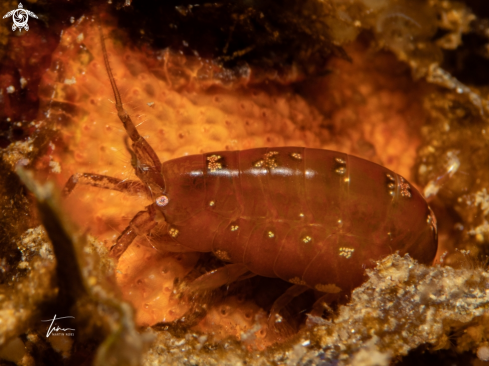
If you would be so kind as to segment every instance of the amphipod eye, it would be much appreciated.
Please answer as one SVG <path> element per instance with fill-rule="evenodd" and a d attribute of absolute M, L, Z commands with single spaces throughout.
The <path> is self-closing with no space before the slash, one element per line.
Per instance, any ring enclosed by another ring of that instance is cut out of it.
<path fill-rule="evenodd" d="M 169 200 L 167 196 L 163 195 L 159 197 L 155 201 L 158 206 L 162 207 L 166 206 L 169 202 Z"/>

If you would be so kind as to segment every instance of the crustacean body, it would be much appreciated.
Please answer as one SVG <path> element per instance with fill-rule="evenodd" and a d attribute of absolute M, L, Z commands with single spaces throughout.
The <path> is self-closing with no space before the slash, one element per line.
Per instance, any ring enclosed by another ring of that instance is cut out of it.
<path fill-rule="evenodd" d="M 173 251 L 213 252 L 219 259 L 232 263 L 201 280 L 197 279 L 195 289 L 214 288 L 241 278 L 248 272 L 267 277 L 277 277 L 297 285 L 305 286 L 327 293 L 336 293 L 356 287 L 363 281 L 365 268 L 374 266 L 374 261 L 394 252 L 407 253 L 422 263 L 430 263 L 435 256 L 437 248 L 437 233 L 435 217 L 425 200 L 403 177 L 375 163 L 339 152 L 298 147 L 262 148 L 239 151 L 216 152 L 187 156 L 161 163 L 153 149 L 140 134 L 122 105 L 122 101 L 110 69 L 103 39 L 102 40 L 106 67 L 116 100 L 118 115 L 132 143 L 133 166 L 140 181 L 123 181 L 105 176 L 85 173 L 72 175 L 65 188 L 65 194 L 70 193 L 77 183 L 122 191 L 128 193 L 145 192 L 154 202 L 137 214 L 117 240 L 111 251 L 112 257 L 119 258 L 136 237 L 151 234 L 158 237 L 158 245 L 163 249 Z"/>

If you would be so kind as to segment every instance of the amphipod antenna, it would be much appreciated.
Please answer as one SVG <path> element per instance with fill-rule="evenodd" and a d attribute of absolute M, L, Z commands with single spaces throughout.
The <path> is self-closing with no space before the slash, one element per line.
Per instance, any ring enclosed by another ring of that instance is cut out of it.
<path fill-rule="evenodd" d="M 123 107 L 123 103 L 110 66 L 101 24 L 99 21 L 98 25 L 105 65 L 115 99 L 118 116 L 122 123 L 125 129 L 127 134 L 133 143 L 132 148 L 137 159 L 136 163 L 134 164 L 135 172 L 139 179 L 149 186 L 153 199 L 162 195 L 165 189 L 164 179 L 161 172 L 162 165 L 158 157 L 153 149 L 144 138 L 139 133 L 129 115 Z"/>

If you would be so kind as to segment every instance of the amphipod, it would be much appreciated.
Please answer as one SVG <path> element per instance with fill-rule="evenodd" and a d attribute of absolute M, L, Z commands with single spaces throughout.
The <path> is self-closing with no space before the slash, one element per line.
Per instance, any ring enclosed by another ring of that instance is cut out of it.
<path fill-rule="evenodd" d="M 78 183 L 131 193 L 145 191 L 153 202 L 134 217 L 111 249 L 111 255 L 118 259 L 137 236 L 158 233 L 158 245 L 164 250 L 210 252 L 229 264 L 195 281 L 194 289 L 214 288 L 242 277 L 248 272 L 262 276 L 280 278 L 291 283 L 327 293 L 351 290 L 363 282 L 365 269 L 374 266 L 374 261 L 397 251 L 402 255 L 408 253 L 421 263 L 431 263 L 437 251 L 437 230 L 435 216 L 422 195 L 401 176 L 375 163 L 339 152 L 299 147 L 259 148 L 241 151 L 223 151 L 182 157 L 162 163 L 146 140 L 141 136 L 124 108 L 110 67 L 102 33 L 100 29 L 105 64 L 115 98 L 118 115 L 132 143 L 135 172 L 140 181 L 123 181 L 107 176 L 86 173 L 73 175 L 66 184 L 64 193 L 69 194 Z"/>

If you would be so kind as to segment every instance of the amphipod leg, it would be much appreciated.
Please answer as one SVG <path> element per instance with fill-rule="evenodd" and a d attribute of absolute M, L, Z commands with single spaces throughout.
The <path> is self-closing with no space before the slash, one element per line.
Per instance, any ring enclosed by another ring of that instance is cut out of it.
<path fill-rule="evenodd" d="M 269 328 L 281 333 L 292 333 L 287 330 L 288 327 L 285 323 L 283 318 L 280 313 L 294 298 L 300 295 L 311 288 L 301 285 L 294 285 L 289 288 L 278 298 L 275 301 L 271 308 L 268 323 Z"/>
<path fill-rule="evenodd" d="M 325 309 L 328 313 L 332 313 L 333 311 L 329 305 L 335 301 L 340 299 L 340 297 L 339 293 L 325 293 L 315 301 L 310 312 L 308 313 L 312 316 L 320 317 L 324 314 L 323 313 Z"/>
<path fill-rule="evenodd" d="M 146 210 L 138 212 L 133 218 L 125 229 L 117 239 L 115 244 L 111 247 L 110 252 L 111 257 L 118 260 L 137 236 L 149 234 L 152 229 L 157 225 L 157 221 L 155 221 L 156 211 L 154 205 L 149 205 Z"/>
<path fill-rule="evenodd" d="M 128 114 L 123 107 L 121 97 L 111 70 L 106 49 L 103 33 L 100 24 L 99 27 L 100 35 L 104 61 L 115 99 L 118 116 L 124 127 L 128 136 L 133 142 L 132 147 L 137 161 L 135 165 L 135 172 L 139 179 L 148 186 L 153 198 L 161 196 L 164 190 L 164 181 L 161 172 L 162 165 L 158 157 L 153 149 L 144 138 L 139 133 L 136 127 Z"/>
<path fill-rule="evenodd" d="M 244 264 L 228 264 L 215 270 L 209 272 L 201 276 L 196 279 L 190 284 L 188 288 L 190 292 L 210 290 L 213 290 L 223 285 L 228 284 L 234 282 L 238 280 L 243 280 L 254 276 L 247 268 Z M 249 271 L 249 275 L 247 274 Z"/>
<path fill-rule="evenodd" d="M 77 184 L 86 185 L 106 189 L 119 191 L 131 195 L 137 195 L 143 192 L 146 196 L 150 197 L 149 191 L 145 185 L 139 181 L 129 180 L 123 180 L 103 175 L 87 173 L 80 174 L 75 174 L 70 177 L 64 187 L 62 192 L 62 196 L 65 197 L 71 193 Z"/>

